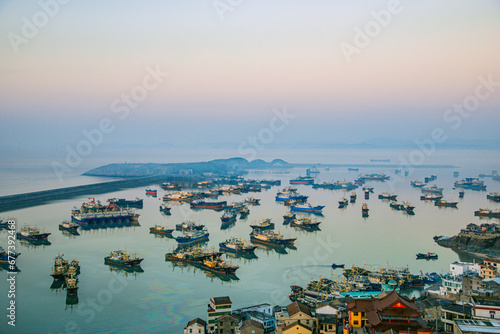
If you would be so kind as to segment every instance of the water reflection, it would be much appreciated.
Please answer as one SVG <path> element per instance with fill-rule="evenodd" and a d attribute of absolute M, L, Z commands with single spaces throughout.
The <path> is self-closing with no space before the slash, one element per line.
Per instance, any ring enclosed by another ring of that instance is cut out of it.
<path fill-rule="evenodd" d="M 176 271 L 176 268 L 180 269 L 182 273 L 186 272 L 195 274 L 200 273 L 204 273 L 207 277 L 212 278 L 212 280 L 216 279 L 225 282 L 239 281 L 239 278 L 234 274 L 223 274 L 215 273 L 211 271 L 205 270 L 199 267 L 195 263 L 175 262 L 167 261 L 172 267 L 172 271 Z"/>
<path fill-rule="evenodd" d="M 257 255 L 253 253 L 248 254 L 242 253 L 237 253 L 227 252 L 229 253 L 225 253 L 226 257 L 226 258 L 243 259 L 244 259 L 244 263 L 254 260 L 258 259 Z"/>
<path fill-rule="evenodd" d="M 36 248 L 42 246 L 42 248 L 45 248 L 45 246 L 50 246 L 51 244 L 52 243 L 47 240 L 32 240 L 18 239 L 19 244 L 23 246 L 23 247 L 32 248 Z"/>
<path fill-rule="evenodd" d="M 273 251 L 279 254 L 285 255 L 289 253 L 286 251 L 286 247 L 277 245 L 276 246 L 264 244 L 256 243 L 253 244 L 259 249 L 265 250 L 268 254 L 273 252 Z"/>
<path fill-rule="evenodd" d="M 62 291 L 64 289 L 65 285 L 65 280 L 55 279 L 54 279 L 50 287 L 50 290 L 57 291 Z"/>
<path fill-rule="evenodd" d="M 121 275 L 127 277 L 132 276 L 137 277 L 139 274 L 144 272 L 144 270 L 139 266 L 122 266 L 110 263 L 105 263 L 105 265 L 109 267 L 110 272 L 113 272 Z"/>
<path fill-rule="evenodd" d="M 231 228 L 235 226 L 235 224 L 236 220 L 231 220 L 233 221 L 225 222 L 221 223 L 221 225 L 220 229 L 222 230 L 226 230 Z"/>
<path fill-rule="evenodd" d="M 19 272 L 22 270 L 18 269 L 17 265 L 15 265 L 12 267 L 7 263 L 0 263 L 0 271 L 2 271 L 4 270 L 8 272 Z"/>
<path fill-rule="evenodd" d="M 79 232 L 75 230 L 76 231 L 68 230 L 62 230 L 62 235 L 67 237 L 71 239 L 76 239 L 77 236 L 80 236 L 80 234 Z"/>
<path fill-rule="evenodd" d="M 69 309 L 74 309 L 72 308 L 79 304 L 79 298 L 77 293 L 72 294 L 68 293 L 67 292 L 66 301 L 66 311 L 69 307 Z"/>

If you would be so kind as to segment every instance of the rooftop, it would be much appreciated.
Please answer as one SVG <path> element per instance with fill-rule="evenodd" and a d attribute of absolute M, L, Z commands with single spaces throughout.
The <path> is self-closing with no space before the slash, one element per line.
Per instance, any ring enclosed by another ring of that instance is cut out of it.
<path fill-rule="evenodd" d="M 197 318 L 195 319 L 194 319 L 188 322 L 189 323 L 185 326 L 188 327 L 194 324 L 198 324 L 204 327 L 206 327 L 206 321 L 202 320 L 204 319 Z"/>
<path fill-rule="evenodd" d="M 442 310 L 449 312 L 458 313 L 468 315 L 472 315 L 472 313 L 473 307 L 469 305 L 463 304 L 462 305 L 456 304 L 449 304 L 451 305 L 442 306 Z"/>
<path fill-rule="evenodd" d="M 485 299 L 477 298 L 473 297 L 473 301 L 475 305 L 483 305 L 487 306 L 500 307 L 500 300 L 498 299 Z"/>
<path fill-rule="evenodd" d="M 290 316 L 292 316 L 299 312 L 305 313 L 306 314 L 310 316 L 312 316 L 308 308 L 303 304 L 296 301 L 292 303 L 287 306 L 287 310 Z"/>
<path fill-rule="evenodd" d="M 227 296 L 223 296 L 225 297 L 215 297 L 210 300 L 214 302 L 213 303 L 217 305 L 220 304 L 227 304 L 232 303 L 229 297 Z"/>
<path fill-rule="evenodd" d="M 239 328 L 241 329 L 252 326 L 255 327 L 257 327 L 263 329 L 263 325 L 259 322 L 249 319 L 243 322 L 241 327 Z"/>
<path fill-rule="evenodd" d="M 320 324 L 336 324 L 337 317 L 335 315 L 321 314 L 316 314 L 317 319 L 318 319 Z"/>
<path fill-rule="evenodd" d="M 493 321 L 471 320 L 455 320 L 456 325 L 459 327 L 462 332 L 467 333 L 471 332 L 476 333 L 500 333 L 500 323 Z"/>

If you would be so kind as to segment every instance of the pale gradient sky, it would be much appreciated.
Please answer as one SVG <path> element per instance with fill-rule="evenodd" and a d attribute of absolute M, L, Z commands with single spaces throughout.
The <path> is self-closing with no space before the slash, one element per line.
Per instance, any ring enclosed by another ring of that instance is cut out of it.
<path fill-rule="evenodd" d="M 81 130 L 95 128 L 101 118 L 108 117 L 114 121 L 117 130 L 105 137 L 105 143 L 164 142 L 192 144 L 198 142 L 239 142 L 268 125 L 273 109 L 285 106 L 298 117 L 274 140 L 285 142 L 356 142 L 378 137 L 410 139 L 425 137 L 437 126 L 445 127 L 442 118 L 445 110 L 474 92 L 479 77 L 491 74 L 500 82 L 500 3 L 495 0 L 400 1 L 402 9 L 369 45 L 347 62 L 340 49 L 341 42 L 353 43 L 355 27 L 362 28 L 373 19 L 370 12 L 386 9 L 389 1 L 244 0 L 220 20 L 212 1 L 112 1 L 74 0 L 65 5 L 16 53 L 9 42 L 9 33 L 21 34 L 25 17 L 30 20 L 42 9 L 37 1 L 0 0 L 0 146 L 9 146 L 17 141 L 34 145 L 65 147 L 81 140 Z M 450 137 L 498 139 L 500 86 L 492 97 L 481 103 L 480 108 L 456 130 L 448 129 Z M 111 110 L 111 102 L 142 82 L 147 66 L 160 68 L 169 73 L 169 77 L 142 101 L 130 117 L 122 121 Z"/>

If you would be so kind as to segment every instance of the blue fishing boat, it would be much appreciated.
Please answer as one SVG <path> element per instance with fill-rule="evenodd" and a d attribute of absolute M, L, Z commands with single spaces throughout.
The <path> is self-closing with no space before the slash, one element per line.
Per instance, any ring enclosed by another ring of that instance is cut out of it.
<path fill-rule="evenodd" d="M 189 244 L 204 241 L 208 241 L 209 237 L 209 235 L 208 231 L 204 230 L 200 230 L 198 231 L 190 232 L 186 233 L 181 237 L 177 237 L 175 238 L 177 242 L 181 245 Z"/>
<path fill-rule="evenodd" d="M 319 206 L 321 205 L 313 206 L 308 203 L 304 203 L 306 204 L 296 204 L 291 206 L 290 209 L 293 211 L 295 211 L 310 212 L 315 213 L 321 213 L 322 209 L 326 206 Z"/>
<path fill-rule="evenodd" d="M 11 252 L 9 255 L 9 252 L 4 250 L 3 247 L 0 246 L 0 264 L 6 264 L 10 262 L 8 261 L 14 260 L 20 255 L 22 254 L 20 253 L 15 253 Z"/>

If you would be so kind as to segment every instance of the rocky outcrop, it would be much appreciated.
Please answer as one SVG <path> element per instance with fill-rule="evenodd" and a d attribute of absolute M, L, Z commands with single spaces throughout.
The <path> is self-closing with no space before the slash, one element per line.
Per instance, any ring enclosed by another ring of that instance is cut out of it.
<path fill-rule="evenodd" d="M 441 246 L 450 248 L 457 250 L 480 254 L 486 256 L 500 257 L 500 233 L 496 232 L 482 232 L 462 231 L 457 235 L 449 238 L 435 237 L 435 241 Z"/>

